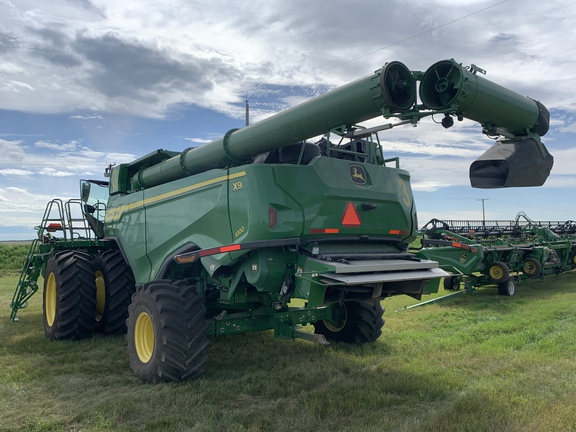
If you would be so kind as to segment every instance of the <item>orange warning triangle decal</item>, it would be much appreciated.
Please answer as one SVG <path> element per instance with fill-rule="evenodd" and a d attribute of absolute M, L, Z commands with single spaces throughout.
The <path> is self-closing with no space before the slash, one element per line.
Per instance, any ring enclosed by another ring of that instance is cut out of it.
<path fill-rule="evenodd" d="M 361 222 L 358 214 L 354 206 L 351 202 L 348 202 L 342 219 L 342 225 L 345 227 L 357 227 L 361 225 Z"/>

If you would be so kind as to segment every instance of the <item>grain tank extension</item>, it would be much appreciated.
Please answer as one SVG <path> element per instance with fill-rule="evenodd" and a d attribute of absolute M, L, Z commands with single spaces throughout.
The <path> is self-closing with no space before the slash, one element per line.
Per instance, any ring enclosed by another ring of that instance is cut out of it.
<path fill-rule="evenodd" d="M 411 71 L 400 62 L 390 62 L 372 74 L 250 126 L 229 131 L 223 137 L 202 146 L 180 152 L 158 150 L 129 163 L 111 167 L 109 184 L 90 180 L 82 181 L 80 203 L 90 234 L 75 235 L 69 210 L 54 218 L 48 208 L 39 230 L 39 241 L 32 249 L 12 303 L 13 315 L 37 288 L 36 281 L 41 271 L 45 274 L 44 297 L 45 332 L 52 339 L 75 339 L 89 336 L 94 331 L 110 334 L 126 331 L 131 369 L 144 381 L 179 381 L 201 375 L 206 360 L 207 337 L 273 329 L 276 338 L 301 338 L 321 343 L 331 340 L 352 343 L 374 342 L 380 335 L 383 324 L 381 299 L 402 293 L 416 298 L 438 289 L 438 281 L 447 274 L 435 261 L 421 259 L 406 251 L 418 230 L 409 172 L 401 168 L 398 158 L 384 159 L 378 133 L 402 125 L 416 125 L 422 117 L 439 114 L 445 128 L 466 117 L 481 123 L 485 134 L 500 137 L 497 152 L 483 155 L 469 170 L 473 187 L 533 186 L 544 183 L 553 163 L 539 137 L 548 130 L 548 113 L 543 105 L 477 76 L 478 68 L 464 68 L 452 60 L 444 60 L 423 72 Z M 538 178 L 525 179 L 515 167 L 518 163 L 535 167 Z M 360 123 L 378 117 L 396 119 L 367 129 Z M 77 314 L 70 316 L 69 292 L 76 290 Z M 65 278 L 64 270 L 76 272 L 79 284 Z M 420 81 L 420 104 L 417 100 L 416 83 Z"/>

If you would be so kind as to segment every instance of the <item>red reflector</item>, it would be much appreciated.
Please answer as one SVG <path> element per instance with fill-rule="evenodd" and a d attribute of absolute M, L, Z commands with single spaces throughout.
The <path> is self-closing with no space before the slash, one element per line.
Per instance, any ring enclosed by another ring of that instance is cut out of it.
<path fill-rule="evenodd" d="M 391 230 L 390 229 L 389 234 L 396 235 L 407 235 L 408 233 L 408 231 L 404 230 Z"/>
<path fill-rule="evenodd" d="M 313 234 L 335 234 L 339 233 L 339 229 L 312 229 L 309 231 Z"/>
<path fill-rule="evenodd" d="M 237 245 L 231 245 L 219 247 L 214 248 L 206 249 L 199 251 L 199 256 L 202 257 L 216 254 L 221 253 L 229 252 L 238 250 L 242 249 L 240 244 L 235 244 Z"/>
<path fill-rule="evenodd" d="M 344 227 L 357 227 L 361 225 L 361 222 L 357 212 L 354 206 L 351 202 L 348 202 L 341 222 Z"/>
<path fill-rule="evenodd" d="M 237 245 L 224 246 L 220 248 L 220 252 L 225 253 L 223 252 L 227 252 L 239 250 L 241 249 L 241 245 L 237 244 Z"/>
<path fill-rule="evenodd" d="M 453 247 L 460 248 L 462 247 L 462 244 L 454 242 L 452 244 Z"/>
<path fill-rule="evenodd" d="M 269 228 L 272 228 L 276 226 L 277 224 L 277 213 L 275 209 L 271 207 L 269 207 Z"/>

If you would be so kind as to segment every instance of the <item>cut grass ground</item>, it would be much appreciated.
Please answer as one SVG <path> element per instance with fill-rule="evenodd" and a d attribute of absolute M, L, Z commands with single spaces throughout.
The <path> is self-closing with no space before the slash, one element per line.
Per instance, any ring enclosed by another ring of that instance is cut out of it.
<path fill-rule="evenodd" d="M 212 339 L 206 373 L 200 379 L 180 384 L 149 385 L 141 383 L 129 370 L 124 337 L 97 337 L 79 342 L 49 342 L 43 335 L 40 292 L 31 299 L 29 308 L 19 311 L 20 323 L 9 322 L 9 305 L 17 277 L 0 278 L 0 431 L 299 431 L 576 431 L 576 271 L 518 286 L 514 298 L 498 296 L 495 288 L 486 288 L 432 305 L 400 312 L 394 309 L 417 302 L 405 296 L 384 300 L 386 324 L 382 336 L 376 343 L 362 346 L 335 344 L 325 347 L 306 342 L 273 339 L 271 332 L 248 334 Z"/>

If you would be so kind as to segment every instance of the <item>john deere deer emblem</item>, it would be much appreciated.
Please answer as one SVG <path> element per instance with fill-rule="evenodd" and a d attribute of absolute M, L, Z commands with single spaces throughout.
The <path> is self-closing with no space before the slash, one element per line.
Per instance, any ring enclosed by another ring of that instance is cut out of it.
<path fill-rule="evenodd" d="M 365 168 L 359 165 L 350 165 L 349 168 L 350 177 L 353 183 L 357 185 L 364 185 L 367 183 L 366 176 Z"/>

